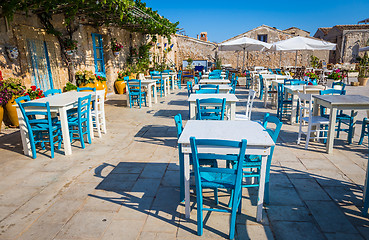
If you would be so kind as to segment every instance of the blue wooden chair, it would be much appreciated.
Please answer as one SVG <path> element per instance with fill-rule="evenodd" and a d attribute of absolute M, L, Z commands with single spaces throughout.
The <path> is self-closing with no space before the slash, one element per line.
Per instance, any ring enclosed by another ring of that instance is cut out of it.
<path fill-rule="evenodd" d="M 192 82 L 188 81 L 187 84 L 187 88 L 188 98 L 193 92 Z"/>
<path fill-rule="evenodd" d="M 272 74 L 274 74 L 273 70 L 270 68 L 266 69 Z"/>
<path fill-rule="evenodd" d="M 199 84 L 199 79 L 196 77 L 194 77 L 194 82 L 195 84 Z"/>
<path fill-rule="evenodd" d="M 208 79 L 221 79 L 221 76 L 219 75 L 210 75 L 210 73 Z"/>
<path fill-rule="evenodd" d="M 297 79 L 285 79 L 284 81 L 284 85 L 306 85 L 307 83 L 306 81 Z"/>
<path fill-rule="evenodd" d="M 164 87 L 165 89 L 165 85 L 164 80 L 160 74 L 161 79 L 160 77 L 160 79 L 156 79 L 156 87 L 157 93 L 158 91 L 160 93 L 160 97 L 162 97 L 165 92 Z"/>
<path fill-rule="evenodd" d="M 204 89 L 218 89 L 219 91 L 219 85 L 211 84 L 202 84 L 204 85 L 199 85 L 199 90 Z"/>
<path fill-rule="evenodd" d="M 202 72 L 199 72 L 199 78 L 201 81 L 202 77 Z"/>
<path fill-rule="evenodd" d="M 365 136 L 369 136 L 369 119 L 365 117 L 363 120 L 362 125 L 362 127 L 359 143 L 357 144 L 361 145 L 363 142 L 363 140 Z"/>
<path fill-rule="evenodd" d="M 250 89 L 251 83 L 252 85 L 252 80 L 251 75 L 249 71 L 246 71 L 246 89 Z"/>
<path fill-rule="evenodd" d="M 282 117 L 288 115 L 288 111 L 289 113 L 291 110 L 292 104 L 292 100 L 286 96 L 284 88 L 284 84 L 278 83 L 277 89 L 278 87 L 277 100 L 277 116 L 279 120 L 282 120 Z"/>
<path fill-rule="evenodd" d="M 348 136 L 347 140 L 350 145 L 352 143 L 353 133 L 354 122 L 354 118 L 357 114 L 357 112 L 352 111 L 350 115 L 343 113 L 343 110 L 337 112 L 336 120 L 337 126 L 338 127 L 334 130 L 337 131 L 337 138 L 339 138 L 341 130 L 342 131 L 347 132 Z M 325 90 L 320 90 L 320 95 L 345 95 L 346 91 L 345 90 L 333 89 L 329 89 Z M 321 116 L 328 118 L 329 118 L 329 115 L 325 113 L 326 109 L 326 108 L 321 106 L 320 110 Z M 346 125 L 347 127 L 346 129 L 342 129 L 342 124 Z"/>
<path fill-rule="evenodd" d="M 210 89 L 212 88 L 205 89 L 201 89 L 196 91 L 196 94 L 215 94 L 219 93 L 219 87 L 216 89 Z"/>
<path fill-rule="evenodd" d="M 30 101 L 30 99 L 29 95 L 25 95 L 27 96 L 22 96 L 15 99 L 15 101 L 18 105 L 19 107 L 20 105 L 20 103 L 26 102 Z"/>
<path fill-rule="evenodd" d="M 180 88 L 181 90 L 182 76 L 182 71 L 178 71 L 180 72 L 177 74 L 177 79 L 174 80 L 174 85 L 177 85 L 179 90 Z"/>
<path fill-rule="evenodd" d="M 346 84 L 342 82 L 333 82 L 332 84 L 332 88 L 334 89 L 343 90 L 341 91 L 345 90 Z"/>
<path fill-rule="evenodd" d="M 141 84 L 141 80 L 131 80 L 127 81 L 127 87 L 129 96 L 129 104 L 131 109 L 133 104 L 134 106 L 134 103 L 137 103 L 141 109 L 141 105 L 144 101 L 146 107 L 146 92 L 142 90 Z"/>
<path fill-rule="evenodd" d="M 229 79 L 229 70 L 226 71 L 226 75 L 225 79 Z"/>
<path fill-rule="evenodd" d="M 77 92 L 87 91 L 91 91 L 96 92 L 96 88 L 86 87 L 77 87 Z"/>
<path fill-rule="evenodd" d="M 276 68 L 275 71 L 278 75 L 282 75 L 281 70 L 282 69 Z"/>
<path fill-rule="evenodd" d="M 259 75 L 260 86 L 259 95 L 259 99 L 262 100 L 263 100 L 264 90 L 265 92 L 264 88 L 265 88 L 264 84 L 264 80 L 262 75 L 260 73 Z"/>
<path fill-rule="evenodd" d="M 230 93 L 235 94 L 237 84 L 238 80 L 238 75 L 233 81 L 232 79 L 230 85 L 232 88 L 230 91 Z"/>
<path fill-rule="evenodd" d="M 247 140 L 237 141 L 217 140 L 201 139 L 197 139 L 191 136 L 190 140 L 196 187 L 197 213 L 197 232 L 200 237 L 203 233 L 203 211 L 231 212 L 229 238 L 234 239 L 237 208 L 239 213 L 241 212 L 242 192 L 242 168 L 247 144 Z M 229 189 L 233 196 L 232 207 L 229 209 L 205 208 L 203 206 L 202 188 L 217 189 Z M 236 149 L 239 149 L 239 153 L 236 155 L 218 154 L 206 153 L 199 153 L 197 148 L 203 146 L 209 146 L 224 147 Z M 218 161 L 233 161 L 238 163 L 236 168 L 232 169 L 228 168 L 212 167 L 208 167 L 200 166 L 200 162 L 199 159 L 210 159 Z"/>
<path fill-rule="evenodd" d="M 225 98 L 221 99 L 217 98 L 209 98 L 205 99 L 196 99 L 197 111 L 196 120 L 224 120 L 224 117 L 226 100 Z"/>
<path fill-rule="evenodd" d="M 48 97 L 50 95 L 61 94 L 61 92 L 62 94 L 61 89 L 50 89 L 44 92 L 45 97 Z"/>
<path fill-rule="evenodd" d="M 77 139 L 81 141 L 81 146 L 84 150 L 85 146 L 83 135 L 87 135 L 87 140 L 89 144 L 91 143 L 90 130 L 90 115 L 91 99 L 91 95 L 86 95 L 88 96 L 78 98 L 78 100 L 77 115 L 73 115 L 68 117 L 68 123 L 70 134 L 70 138 L 72 142 L 73 139 Z M 75 134 L 79 134 L 76 138 Z"/>
<path fill-rule="evenodd" d="M 43 149 L 45 149 L 44 143 L 49 142 L 50 144 L 51 158 L 54 158 L 54 146 L 56 142 L 58 145 L 58 149 L 60 149 L 62 140 L 61 126 L 59 121 L 53 121 L 51 117 L 50 108 L 49 103 L 21 102 L 24 100 L 29 100 L 26 98 L 20 99 L 19 97 L 17 103 L 18 103 L 28 130 L 29 139 L 33 158 L 36 159 L 36 144 L 40 143 Z"/>

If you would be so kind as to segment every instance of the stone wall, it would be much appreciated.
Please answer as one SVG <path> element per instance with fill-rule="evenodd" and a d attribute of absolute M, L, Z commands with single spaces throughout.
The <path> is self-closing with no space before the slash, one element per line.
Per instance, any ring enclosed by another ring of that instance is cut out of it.
<path fill-rule="evenodd" d="M 352 31 L 344 31 L 343 33 L 343 37 L 342 44 L 340 49 L 342 57 L 343 62 L 349 62 L 351 63 L 356 62 L 356 58 L 359 56 L 363 57 L 364 53 L 364 52 L 359 53 L 359 48 L 366 46 L 369 42 L 369 28 L 368 30 L 364 30 L 358 31 L 360 30 Z"/>

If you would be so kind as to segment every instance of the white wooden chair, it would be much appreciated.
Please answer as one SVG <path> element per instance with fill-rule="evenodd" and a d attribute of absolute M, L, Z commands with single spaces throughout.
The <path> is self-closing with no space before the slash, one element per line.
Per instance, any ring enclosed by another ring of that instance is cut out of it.
<path fill-rule="evenodd" d="M 248 100 L 246 105 L 246 109 L 245 114 L 236 114 L 235 116 L 235 120 L 251 120 L 251 116 L 253 104 L 254 99 L 256 95 L 256 91 L 255 91 L 251 89 L 249 91 Z"/>
<path fill-rule="evenodd" d="M 105 135 L 106 133 L 106 122 L 105 118 L 104 101 L 104 94 L 100 94 L 97 92 L 96 91 L 95 98 L 94 109 L 91 110 L 91 113 L 93 121 L 93 129 L 96 129 L 98 133 L 99 138 L 101 138 L 101 130 Z"/>
<path fill-rule="evenodd" d="M 313 104 L 313 99 L 311 94 L 305 94 L 298 92 L 298 99 L 300 108 L 299 117 L 299 132 L 297 142 L 297 144 L 300 144 L 301 137 L 302 133 L 306 135 L 305 149 L 308 149 L 308 145 L 311 138 L 320 139 L 327 139 L 329 119 L 324 117 L 318 116 L 313 116 L 313 110 L 312 112 Z M 308 128 L 306 132 L 302 131 L 303 125 L 304 127 L 306 122 Z M 312 129 L 314 125 L 315 129 Z"/>

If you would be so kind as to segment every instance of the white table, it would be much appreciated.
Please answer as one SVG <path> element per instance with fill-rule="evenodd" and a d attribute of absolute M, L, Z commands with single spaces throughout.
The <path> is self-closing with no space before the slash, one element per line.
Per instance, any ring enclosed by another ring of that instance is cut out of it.
<path fill-rule="evenodd" d="M 319 105 L 326 107 L 330 109 L 329 126 L 328 137 L 326 145 L 326 151 L 328 154 L 333 152 L 334 139 L 336 120 L 337 110 L 352 110 L 350 111 L 358 110 L 369 110 L 369 97 L 358 95 L 313 95 L 314 101 L 314 107 L 313 105 L 314 112 L 314 116 L 318 116 L 319 112 Z M 353 114 L 353 118 L 354 126 L 352 132 L 353 136 L 355 131 L 356 119 L 356 114 Z"/>
<path fill-rule="evenodd" d="M 47 97 L 34 100 L 32 101 L 35 102 L 44 103 L 48 102 L 50 107 L 50 111 L 53 112 L 59 113 L 60 120 L 63 139 L 64 151 L 65 155 L 71 155 L 72 153 L 69 131 L 67 115 L 67 110 L 78 107 L 78 98 L 93 94 L 93 92 L 80 92 L 72 91 L 64 93 L 53 95 Z M 22 142 L 24 154 L 31 157 L 32 153 L 31 148 L 29 142 L 28 130 L 19 107 L 17 107 Z M 90 113 L 90 134 L 92 140 L 93 138 L 92 117 Z M 103 89 L 99 91 L 104 91 Z"/>
<path fill-rule="evenodd" d="M 229 91 L 233 88 L 230 86 L 225 84 L 221 84 L 220 86 L 219 84 L 219 93 L 229 93 Z M 197 84 L 193 86 L 193 90 L 197 91 L 198 89 L 199 91 L 199 84 Z M 200 85 L 202 85 L 201 83 Z"/>
<path fill-rule="evenodd" d="M 168 84 L 172 86 L 169 86 L 172 88 L 170 89 L 174 89 L 177 86 L 178 89 L 178 86 L 174 84 L 174 80 L 177 79 L 177 73 L 170 72 L 172 73 L 167 74 L 169 73 L 162 73 L 163 77 L 168 77 L 169 79 L 170 84 Z"/>
<path fill-rule="evenodd" d="M 230 84 L 230 81 L 229 80 L 221 79 L 201 79 L 199 82 L 199 84 L 214 84 L 218 85 L 223 84 Z"/>
<path fill-rule="evenodd" d="M 235 94 L 224 94 L 218 93 L 220 94 L 191 94 L 189 98 L 188 99 L 190 107 L 190 119 L 195 121 L 196 117 L 196 99 L 200 99 L 217 98 L 223 99 L 224 98 L 226 99 L 226 103 L 227 111 L 230 111 L 230 119 L 228 120 L 234 120 L 235 118 L 236 102 L 238 102 L 239 101 Z"/>
<path fill-rule="evenodd" d="M 296 116 L 297 108 L 298 96 L 298 92 L 303 92 L 304 86 L 305 85 L 285 85 L 284 88 L 286 93 L 292 95 L 292 103 L 291 112 L 290 123 L 292 124 L 296 124 Z M 315 94 L 319 95 L 321 90 L 325 90 L 324 89 L 317 87 L 315 89 L 312 85 L 309 85 L 309 87 L 305 88 L 305 92 L 308 94 Z M 332 89 L 330 88 L 325 88 L 328 89 Z"/>
<path fill-rule="evenodd" d="M 146 80 L 162 79 L 161 78 L 164 80 L 164 96 L 168 96 L 166 95 L 170 94 L 170 79 L 169 75 L 162 75 L 162 77 L 158 76 L 145 76 Z"/>
<path fill-rule="evenodd" d="M 159 102 L 157 100 L 156 81 L 157 80 L 147 79 L 145 80 L 141 80 L 141 85 L 142 87 L 146 87 L 147 91 L 148 103 L 148 107 L 152 107 L 152 94 L 154 98 L 154 103 L 155 103 Z M 127 102 L 127 106 L 129 106 L 129 94 L 128 87 L 126 84 Z"/>
<path fill-rule="evenodd" d="M 182 144 L 182 151 L 184 154 L 184 175 L 185 197 L 185 212 L 186 218 L 190 218 L 190 166 L 189 155 L 191 152 L 189 137 L 193 137 L 200 139 L 217 139 L 239 141 L 243 139 L 247 140 L 246 154 L 255 155 L 262 155 L 262 163 L 260 171 L 260 183 L 258 195 L 257 212 L 257 220 L 259 223 L 262 219 L 262 209 L 264 197 L 265 179 L 267 157 L 270 153 L 271 147 L 275 145 L 270 136 L 260 124 L 252 121 L 213 121 L 189 120 L 184 128 L 182 133 L 178 141 L 179 144 Z M 239 150 L 227 148 L 213 148 L 199 147 L 198 152 L 205 152 L 237 154 Z"/>

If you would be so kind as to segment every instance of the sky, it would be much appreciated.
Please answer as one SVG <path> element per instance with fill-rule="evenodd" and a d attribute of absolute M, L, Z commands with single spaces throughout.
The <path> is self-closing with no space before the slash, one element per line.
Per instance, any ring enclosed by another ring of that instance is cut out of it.
<path fill-rule="evenodd" d="M 304 0 L 290 1 L 282 0 L 278 1 L 264 0 L 263 1 L 257 0 L 251 1 L 243 0 L 188 0 L 184 1 L 168 0 L 156 0 L 152 1 L 145 1 L 147 6 L 157 10 L 159 14 L 167 18 L 173 22 L 179 22 L 178 27 L 184 29 L 187 36 L 196 38 L 197 34 L 201 32 L 207 32 L 209 41 L 218 43 L 262 25 L 266 25 L 283 30 L 292 27 L 296 27 L 308 31 L 312 37 L 319 27 L 333 27 L 334 25 L 351 24 L 357 24 L 358 21 L 369 18 L 369 0 L 314 0 L 308 1 Z"/>

